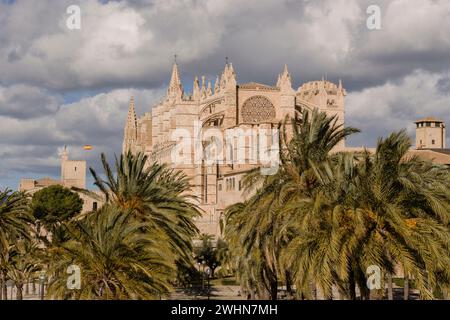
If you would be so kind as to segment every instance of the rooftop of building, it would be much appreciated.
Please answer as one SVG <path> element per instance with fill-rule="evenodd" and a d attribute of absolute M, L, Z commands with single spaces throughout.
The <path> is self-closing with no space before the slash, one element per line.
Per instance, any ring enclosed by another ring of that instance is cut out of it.
<path fill-rule="evenodd" d="M 418 150 L 427 150 L 440 153 L 448 155 L 450 155 L 450 148 L 422 148 Z"/>
<path fill-rule="evenodd" d="M 426 122 L 436 122 L 443 123 L 444 121 L 440 119 L 437 119 L 433 117 L 426 117 L 415 121 L 415 123 Z"/>
<path fill-rule="evenodd" d="M 422 159 L 431 161 L 438 164 L 450 165 L 450 149 L 439 149 L 436 148 L 432 149 L 409 149 L 406 156 L 417 156 Z M 371 148 L 363 147 L 345 147 L 345 150 L 336 150 L 336 152 L 349 152 L 362 153 L 366 151 L 373 154 L 377 149 L 372 147 Z"/>
<path fill-rule="evenodd" d="M 450 165 L 450 149 L 411 149 L 408 151 L 408 155 L 415 156 L 417 156 L 423 159 L 432 161 L 433 162 L 437 164 L 439 164 Z"/>
<path fill-rule="evenodd" d="M 260 89 L 271 90 L 278 90 L 278 88 L 276 87 L 270 86 L 268 85 L 255 82 L 248 82 L 237 86 L 241 89 L 247 89 L 256 90 Z"/>

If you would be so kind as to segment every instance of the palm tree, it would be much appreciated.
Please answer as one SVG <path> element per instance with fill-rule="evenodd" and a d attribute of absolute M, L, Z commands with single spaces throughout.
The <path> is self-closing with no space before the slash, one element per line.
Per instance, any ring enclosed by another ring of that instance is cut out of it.
<path fill-rule="evenodd" d="M 187 194 L 190 188 L 188 178 L 181 172 L 156 163 L 149 165 L 147 156 L 140 153 L 136 155 L 129 152 L 115 159 L 115 174 L 114 174 L 103 153 L 101 157 L 106 180 L 101 178 L 94 169 L 90 168 L 96 184 L 104 195 L 107 203 L 113 203 L 120 208 L 132 211 L 133 215 L 146 221 L 151 231 L 161 233 L 161 241 L 168 243 L 174 254 L 186 264 L 192 264 L 192 239 L 196 236 L 198 231 L 192 220 L 199 215 L 199 210 L 193 203 L 192 199 Z"/>
<path fill-rule="evenodd" d="M 397 267 L 401 267 L 414 281 L 423 298 L 432 298 L 435 287 L 444 293 L 449 284 L 449 240 L 450 202 L 448 169 L 407 155 L 410 146 L 408 136 L 403 132 L 395 133 L 386 139 L 380 139 L 375 154 L 333 153 L 333 149 L 339 141 L 357 130 L 351 128 L 344 130 L 336 125 L 335 119 L 326 117 L 324 113 L 302 111 L 300 123 L 291 122 L 293 136 L 289 139 L 285 129 L 282 138 L 281 167 L 275 175 L 262 177 L 255 171 L 246 176 L 246 186 L 257 186 L 255 193 L 248 201 L 227 208 L 226 215 L 225 235 L 236 261 L 236 269 L 243 288 L 257 293 L 262 290 L 274 298 L 276 282 L 281 279 L 288 285 L 292 279 L 296 285 L 298 298 L 315 298 L 319 289 L 325 298 L 333 298 L 333 289 L 338 289 L 341 296 L 356 300 L 356 287 L 360 288 L 361 298 L 375 297 L 366 286 L 367 278 L 366 269 L 373 264 L 379 266 L 388 280 L 388 297 L 392 299 L 392 277 Z"/>
<path fill-rule="evenodd" d="M 36 245 L 36 244 L 28 240 L 23 239 L 20 240 L 12 247 L 10 255 L 11 255 L 11 262 L 8 266 L 8 278 L 12 280 L 17 290 L 16 297 L 17 300 L 23 300 L 23 289 L 24 285 L 28 285 L 29 281 L 35 273 L 41 269 L 40 263 L 37 257 L 40 250 Z"/>
<path fill-rule="evenodd" d="M 0 293 L 0 297 L 6 300 L 7 298 L 7 293 L 6 284 L 8 269 L 8 264 L 11 246 L 20 238 L 29 238 L 31 230 L 29 224 L 31 220 L 31 216 L 29 212 L 29 202 L 25 194 L 6 189 L 0 192 L 0 269 L 1 277 L 0 282 L 1 286 Z"/>
<path fill-rule="evenodd" d="M 201 245 L 194 247 L 195 260 L 199 263 L 204 263 L 210 269 L 211 273 L 211 277 L 214 277 L 215 271 L 219 265 L 219 261 L 217 255 L 217 250 L 214 246 L 213 243 L 214 236 L 209 234 L 201 234 L 199 238 Z"/>
<path fill-rule="evenodd" d="M 365 270 L 371 265 L 376 265 L 382 268 L 389 279 L 394 272 L 394 267 L 398 265 L 402 267 L 405 273 L 413 276 L 423 298 L 432 298 L 432 288 L 437 286 L 443 290 L 449 283 L 448 271 L 449 259 L 449 196 L 448 172 L 445 168 L 414 158 L 407 158 L 406 153 L 409 148 L 409 139 L 403 131 L 393 134 L 385 140 L 379 140 L 375 155 L 363 154 L 357 162 L 352 155 L 341 155 L 336 159 L 332 159 L 315 167 L 316 175 L 320 183 L 311 197 L 309 210 L 316 219 L 305 225 L 298 225 L 299 233 L 288 247 L 287 253 L 300 270 L 296 274 L 309 274 L 318 281 L 325 292 L 329 292 L 333 284 L 340 286 L 349 298 L 355 298 L 355 284 L 359 287 L 364 297 L 368 298 Z M 300 283 L 304 283 L 304 278 L 299 278 Z M 388 292 L 391 299 L 393 292 Z"/>
<path fill-rule="evenodd" d="M 432 298 L 434 287 L 444 288 L 449 285 L 449 246 L 450 232 L 448 225 L 450 218 L 450 182 L 447 168 L 413 157 L 408 157 L 407 152 L 410 147 L 410 140 L 404 131 L 391 134 L 386 140 L 380 139 L 374 157 L 371 177 L 372 187 L 372 193 L 366 193 L 366 202 L 370 203 L 377 215 L 384 224 L 384 228 L 393 237 L 385 239 L 385 245 L 389 251 L 388 256 L 402 267 L 405 275 L 413 276 L 416 287 L 420 290 L 422 298 Z M 394 237 L 398 240 L 396 244 L 391 242 Z"/>
<path fill-rule="evenodd" d="M 223 276 L 224 275 L 229 275 L 231 270 L 230 269 L 230 264 L 229 266 L 230 260 L 230 254 L 229 247 L 227 242 L 221 238 L 220 237 L 217 241 L 216 248 L 216 255 L 218 262 L 218 263 L 221 268 Z"/>
<path fill-rule="evenodd" d="M 161 235 L 155 234 L 151 224 L 147 221 L 137 221 L 133 216 L 133 211 L 129 209 L 124 209 L 112 204 L 107 204 L 97 212 L 87 216 L 79 221 L 74 221 L 65 225 L 71 235 L 71 239 L 50 249 L 51 262 L 49 272 L 51 276 L 48 291 L 49 296 L 53 298 L 66 299 L 70 298 L 81 299 L 154 299 L 168 293 L 171 289 L 170 281 L 175 271 L 174 266 L 174 257 L 167 249 L 166 243 L 160 242 Z M 71 291 L 67 289 L 67 277 L 66 270 L 69 265 L 77 265 L 81 271 L 81 289 Z"/>
<path fill-rule="evenodd" d="M 337 117 L 328 118 L 325 113 L 321 113 L 317 109 L 311 112 L 305 109 L 300 114 L 300 123 L 295 119 L 286 119 L 283 125 L 283 134 L 280 142 L 283 147 L 280 157 L 282 164 L 277 173 L 271 176 L 261 176 L 256 169 L 245 177 L 244 185 L 248 191 L 255 186 L 261 186 L 247 202 L 237 204 L 228 208 L 226 214 L 225 238 L 230 244 L 230 249 L 237 258 L 237 269 L 241 279 L 241 286 L 244 278 L 249 286 L 253 283 L 263 283 L 262 292 L 256 292 L 261 296 L 269 296 L 276 300 L 278 281 L 282 278 L 289 289 L 292 278 L 291 265 L 285 263 L 281 264 L 279 258 L 284 248 L 294 235 L 290 229 L 290 221 L 293 216 L 292 212 L 302 204 L 304 198 L 313 191 L 316 180 L 312 167 L 312 163 L 325 161 L 331 152 L 342 139 L 358 130 L 351 128 L 344 128 L 337 124 Z M 292 132 L 292 139 L 287 131 L 288 123 Z M 261 260 L 249 264 L 251 257 Z M 247 279 L 252 275 L 257 275 L 257 278 Z M 252 265 L 256 270 L 249 269 Z"/>

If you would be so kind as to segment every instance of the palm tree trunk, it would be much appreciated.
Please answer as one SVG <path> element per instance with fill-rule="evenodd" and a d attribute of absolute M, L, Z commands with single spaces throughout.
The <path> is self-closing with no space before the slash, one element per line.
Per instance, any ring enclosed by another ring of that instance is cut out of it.
<path fill-rule="evenodd" d="M 3 300 L 8 300 L 7 293 L 7 288 L 6 279 L 7 281 L 6 271 L 3 270 L 1 274 L 2 282 L 2 286 L 1 291 L 2 289 Z"/>
<path fill-rule="evenodd" d="M 23 300 L 23 284 L 21 283 L 17 284 L 16 285 L 16 290 L 17 288 L 16 295 L 16 300 Z"/>
<path fill-rule="evenodd" d="M 352 270 L 350 273 L 349 280 L 349 293 L 350 297 L 348 297 L 352 300 L 356 300 L 356 284 Z"/>
<path fill-rule="evenodd" d="M 404 300 L 409 300 L 409 279 L 408 275 L 405 275 L 404 280 Z"/>
<path fill-rule="evenodd" d="M 314 300 L 317 300 L 318 296 L 317 295 L 317 287 L 315 282 L 312 282 L 311 285 L 311 294 Z"/>
<path fill-rule="evenodd" d="M 286 284 L 286 292 L 290 299 L 293 295 L 292 286 L 292 281 L 291 277 L 290 272 L 286 270 L 285 272 Z"/>
<path fill-rule="evenodd" d="M 393 283 L 392 274 L 388 273 L 387 275 L 388 287 L 388 300 L 393 300 Z"/>
<path fill-rule="evenodd" d="M 345 295 L 341 289 L 339 288 L 338 287 L 337 294 L 337 299 L 340 300 L 345 300 Z"/>
<path fill-rule="evenodd" d="M 270 296 L 271 300 L 277 300 L 278 287 L 278 283 L 275 279 L 275 281 L 271 281 L 270 288 Z"/>

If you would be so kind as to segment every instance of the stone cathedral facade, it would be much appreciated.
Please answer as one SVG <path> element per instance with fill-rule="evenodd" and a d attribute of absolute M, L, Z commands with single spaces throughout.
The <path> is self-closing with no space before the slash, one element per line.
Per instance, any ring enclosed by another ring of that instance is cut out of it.
<path fill-rule="evenodd" d="M 192 93 L 185 93 L 181 82 L 178 65 L 174 63 L 166 97 L 141 117 L 136 116 L 134 99 L 131 98 L 124 132 L 123 151 L 142 152 L 148 155 L 151 162 L 166 163 L 185 172 L 190 179 L 192 187 L 191 192 L 197 197 L 199 206 L 204 211 L 202 217 L 196 223 L 201 232 L 218 236 L 220 232 L 220 221 L 227 206 L 245 199 L 249 196 L 243 192 L 242 177 L 251 169 L 262 165 L 256 156 L 256 162 L 249 161 L 251 150 L 256 144 L 248 146 L 240 146 L 219 137 L 226 137 L 230 131 L 245 133 L 251 130 L 265 136 L 267 141 L 274 140 L 273 131 L 286 116 L 294 116 L 296 109 L 305 108 L 311 109 L 317 108 L 331 115 L 337 115 L 339 124 L 344 124 L 344 99 L 346 92 L 340 80 L 338 84 L 323 79 L 305 83 L 295 90 L 292 86 L 291 76 L 286 65 L 273 85 L 269 85 L 253 82 L 239 84 L 232 63 L 227 63 L 220 76 L 215 79 L 214 85 L 203 76 L 200 83 L 198 77 L 194 79 Z M 216 155 L 225 150 L 223 160 L 210 163 L 201 157 L 206 150 Z M 241 150 L 245 160 L 234 161 Z M 205 135 L 199 134 L 199 130 L 213 132 Z M 176 156 L 182 156 L 185 161 L 175 161 Z M 185 146 L 180 152 L 179 146 L 182 139 Z M 339 148 L 345 148 L 343 141 Z M 198 156 L 198 146 L 202 152 Z"/>

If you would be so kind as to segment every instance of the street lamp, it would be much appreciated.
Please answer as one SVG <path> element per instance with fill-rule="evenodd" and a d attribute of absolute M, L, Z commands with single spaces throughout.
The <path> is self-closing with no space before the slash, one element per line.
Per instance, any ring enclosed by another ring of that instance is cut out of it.
<path fill-rule="evenodd" d="M 205 265 L 206 261 L 204 259 L 202 262 L 202 267 L 203 267 L 201 272 L 202 274 L 202 290 L 204 290 L 204 275 Z"/>
<path fill-rule="evenodd" d="M 215 261 L 213 264 L 213 270 L 215 270 L 217 266 L 217 264 Z M 211 275 L 212 277 L 212 272 Z"/>
<path fill-rule="evenodd" d="M 206 276 L 207 274 L 208 288 L 208 300 L 210 300 L 210 280 L 211 270 L 208 266 L 205 271 Z"/>
<path fill-rule="evenodd" d="M 198 267 L 198 271 L 200 272 L 200 270 L 201 264 L 199 260 L 197 263 Z M 196 283 L 197 284 L 196 282 L 194 287 L 195 297 L 196 295 L 196 294 L 198 287 L 196 287 Z"/>

